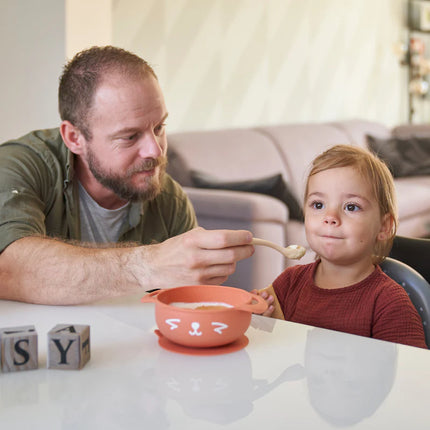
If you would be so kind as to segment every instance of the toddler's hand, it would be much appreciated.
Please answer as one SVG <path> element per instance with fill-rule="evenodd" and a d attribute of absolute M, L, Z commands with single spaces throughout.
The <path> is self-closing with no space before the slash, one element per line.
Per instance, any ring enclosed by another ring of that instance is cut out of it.
<path fill-rule="evenodd" d="M 273 296 L 268 294 L 267 291 L 263 290 L 257 290 L 255 289 L 250 292 L 253 294 L 261 296 L 266 302 L 268 306 L 267 310 L 263 313 L 261 315 L 270 317 L 273 313 L 275 308 L 273 304 L 274 304 L 274 298 Z"/>

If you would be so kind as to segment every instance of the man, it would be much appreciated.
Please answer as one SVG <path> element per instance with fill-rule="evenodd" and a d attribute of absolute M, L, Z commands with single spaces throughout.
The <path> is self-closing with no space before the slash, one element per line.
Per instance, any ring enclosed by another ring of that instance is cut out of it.
<path fill-rule="evenodd" d="M 150 289 L 193 284 L 220 284 L 235 270 L 236 261 L 252 256 L 251 233 L 246 231 L 208 231 L 198 228 L 194 211 L 184 192 L 165 172 L 167 143 L 165 129 L 167 114 L 164 98 L 153 70 L 144 60 L 125 50 L 109 46 L 91 48 L 76 55 L 64 69 L 59 88 L 59 108 L 62 121 L 59 129 L 36 131 L 0 146 L 0 298 L 46 304 L 78 304 Z"/>

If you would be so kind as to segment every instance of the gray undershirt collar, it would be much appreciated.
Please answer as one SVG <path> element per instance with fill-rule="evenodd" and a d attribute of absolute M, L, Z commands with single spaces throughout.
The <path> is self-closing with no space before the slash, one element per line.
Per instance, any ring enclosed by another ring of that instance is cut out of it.
<path fill-rule="evenodd" d="M 110 210 L 102 207 L 90 196 L 79 181 L 80 214 L 81 240 L 85 242 L 106 243 L 113 243 L 117 242 L 123 230 L 124 223 L 128 223 L 131 205 L 129 201 L 123 206 L 117 209 Z M 133 216 L 137 210 L 133 208 Z"/>

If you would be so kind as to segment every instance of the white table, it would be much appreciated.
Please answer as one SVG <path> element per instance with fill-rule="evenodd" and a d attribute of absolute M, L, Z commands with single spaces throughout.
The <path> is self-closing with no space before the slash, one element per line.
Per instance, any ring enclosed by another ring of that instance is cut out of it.
<path fill-rule="evenodd" d="M 250 342 L 245 349 L 229 354 L 203 357 L 178 354 L 162 349 L 154 332 L 154 304 L 140 304 L 139 297 L 135 296 L 86 306 L 66 307 L 42 306 L 0 301 L 0 327 L 35 324 L 39 338 L 39 369 L 12 373 L 0 373 L 0 424 L 2 429 L 185 429 L 331 429 L 336 428 L 371 429 L 430 429 L 430 351 L 315 328 L 303 325 L 254 316 L 251 326 L 246 334 Z M 81 371 L 46 369 L 47 332 L 57 323 L 89 324 L 91 328 L 91 360 Z"/>

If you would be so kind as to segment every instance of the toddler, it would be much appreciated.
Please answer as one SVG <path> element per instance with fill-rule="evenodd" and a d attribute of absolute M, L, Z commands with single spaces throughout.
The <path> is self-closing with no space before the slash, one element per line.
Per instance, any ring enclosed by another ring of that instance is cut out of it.
<path fill-rule="evenodd" d="M 389 253 L 397 226 L 395 194 L 392 176 L 384 163 L 368 151 L 348 145 L 337 145 L 324 152 L 314 160 L 306 183 L 304 209 L 306 237 L 310 246 L 318 256 L 314 263 L 287 268 L 268 288 L 253 292 L 264 297 L 270 306 L 264 315 L 324 328 L 420 347 L 427 348 L 421 319 L 404 289 L 384 273 L 378 265 Z"/>

